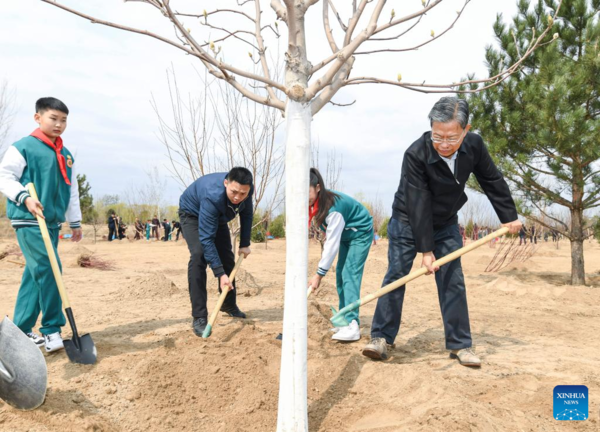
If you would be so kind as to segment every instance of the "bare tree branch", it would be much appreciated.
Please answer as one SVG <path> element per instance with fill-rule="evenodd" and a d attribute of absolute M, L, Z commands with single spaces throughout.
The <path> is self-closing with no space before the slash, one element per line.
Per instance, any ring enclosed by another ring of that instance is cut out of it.
<path fill-rule="evenodd" d="M 375 30 L 374 34 L 377 34 L 390 28 L 396 26 L 400 24 L 414 19 L 425 14 L 440 4 L 444 0 L 436 0 L 429 4 L 424 7 L 424 8 L 419 11 L 391 21 L 382 25 Z"/>
<path fill-rule="evenodd" d="M 328 13 L 329 11 L 329 0 L 323 0 L 323 21 L 325 33 L 328 42 L 333 53 L 338 53 L 339 49 L 337 45 L 333 36 L 332 30 L 330 26 Z"/>
<path fill-rule="evenodd" d="M 167 1 L 164 9 L 161 10 L 179 30 L 185 39 L 190 42 L 193 49 L 188 48 L 183 45 L 154 33 L 144 30 L 134 28 L 99 19 L 83 13 L 63 5 L 52 0 L 40 0 L 43 2 L 59 8 L 88 20 L 95 24 L 99 24 L 135 33 L 141 34 L 155 38 L 178 48 L 183 51 L 200 59 L 210 71 L 214 75 L 218 78 L 225 80 L 241 92 L 247 97 L 259 103 L 273 106 L 283 111 L 284 107 L 269 99 L 255 94 L 239 85 L 227 72 L 267 84 L 284 92 L 285 90 L 284 86 L 264 77 L 235 68 L 216 59 L 210 56 L 194 38 L 189 33 L 183 26 L 169 6 Z M 152 0 L 136 0 L 158 7 Z"/>
<path fill-rule="evenodd" d="M 339 24 L 343 31 L 347 31 L 347 27 L 343 22 L 340 15 L 334 5 L 333 0 L 324 0 L 324 3 L 328 3 L 337 19 Z"/>
<path fill-rule="evenodd" d="M 389 52 L 404 52 L 413 50 L 417 50 L 422 47 L 436 40 L 444 35 L 453 28 L 456 23 L 462 15 L 466 7 L 471 0 L 466 0 L 461 10 L 458 11 L 456 17 L 449 26 L 445 30 L 426 41 L 420 44 L 407 48 L 395 49 L 391 48 L 387 49 L 381 49 L 366 51 L 357 52 L 356 55 L 360 55 L 376 53 Z M 418 21 L 406 31 L 397 36 L 390 39 L 395 39 L 405 34 L 417 25 L 420 21 L 424 15 L 420 15 Z"/>
<path fill-rule="evenodd" d="M 259 48 L 258 52 L 259 52 L 260 61 L 263 69 L 263 74 L 267 79 L 271 80 L 271 76 L 268 65 L 265 52 L 266 50 L 262 36 L 261 21 L 261 17 L 260 2 L 255 0 L 255 35 Z M 267 90 L 270 98 L 276 103 L 281 104 L 283 107 L 283 102 L 276 96 L 275 92 L 271 86 L 267 86 Z"/>
<path fill-rule="evenodd" d="M 270 6 L 275 12 L 278 18 L 282 21 L 287 23 L 288 22 L 287 15 L 287 11 L 286 9 L 281 2 L 281 0 L 271 0 Z"/>
<path fill-rule="evenodd" d="M 354 3 L 354 12 L 353 16 L 350 21 L 348 27 L 346 31 L 346 35 L 344 41 L 344 46 L 347 46 L 350 42 L 353 33 L 367 4 L 370 0 L 361 0 L 360 4 L 357 9 Z"/>
<path fill-rule="evenodd" d="M 350 73 L 355 60 L 352 56 L 342 67 L 331 84 L 322 91 L 311 103 L 311 111 L 313 116 L 323 108 L 343 86 L 346 79 Z"/>
<path fill-rule="evenodd" d="M 379 0 L 376 5 L 366 29 L 362 32 L 351 42 L 339 52 L 336 59 L 324 76 L 310 85 L 306 92 L 307 99 L 310 100 L 325 87 L 331 83 L 341 68 L 361 44 L 372 35 L 376 28 L 378 20 L 386 0 Z"/>
<path fill-rule="evenodd" d="M 527 50 L 514 64 L 492 77 L 486 79 L 476 80 L 471 79 L 451 84 L 425 84 L 425 81 L 421 83 L 406 83 L 371 77 L 358 77 L 352 78 L 346 81 L 346 85 L 351 85 L 364 83 L 387 84 L 402 87 L 407 89 L 424 93 L 470 93 L 479 92 L 497 85 L 505 80 L 518 70 L 526 59 L 539 47 L 545 37 L 549 32 L 553 24 L 553 19 L 540 36 L 532 40 Z M 476 89 L 458 90 L 459 87 L 472 85 L 473 84 L 484 84 L 484 86 Z M 562 0 L 560 1 L 555 12 L 556 17 L 562 4 Z M 438 0 L 431 5 L 431 8 L 443 0 Z"/>

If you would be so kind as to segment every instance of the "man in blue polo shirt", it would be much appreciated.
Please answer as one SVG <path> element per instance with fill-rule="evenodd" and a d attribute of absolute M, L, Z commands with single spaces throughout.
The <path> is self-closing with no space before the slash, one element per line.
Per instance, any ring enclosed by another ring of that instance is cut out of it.
<path fill-rule="evenodd" d="M 214 274 L 219 280 L 219 291 L 225 289 L 229 291 L 221 310 L 233 317 L 242 318 L 247 316 L 237 307 L 236 300 L 235 283 L 231 282 L 228 277 L 235 265 L 235 260 L 228 223 L 239 214 L 241 228 L 239 254 L 250 255 L 250 240 L 253 212 L 252 196 L 253 192 L 253 179 L 250 171 L 242 167 L 235 167 L 228 173 L 216 173 L 203 176 L 190 185 L 181 196 L 179 204 L 179 212 L 181 229 L 191 255 L 188 267 L 188 278 L 190 297 L 192 305 L 193 327 L 195 335 L 201 337 L 207 324 L 207 292 L 206 288 L 207 278 L 206 268 L 209 264 Z"/>

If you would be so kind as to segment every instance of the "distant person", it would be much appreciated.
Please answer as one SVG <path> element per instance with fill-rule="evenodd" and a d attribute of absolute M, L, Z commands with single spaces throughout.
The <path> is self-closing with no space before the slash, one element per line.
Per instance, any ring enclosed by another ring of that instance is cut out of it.
<path fill-rule="evenodd" d="M 159 232 L 161 223 L 160 222 L 160 221 L 155 214 L 152 220 L 152 235 L 156 240 L 160 240 L 160 234 Z"/>
<path fill-rule="evenodd" d="M 151 219 L 148 219 L 145 225 L 146 235 L 146 240 L 149 241 L 150 239 L 152 227 L 152 223 Z"/>
<path fill-rule="evenodd" d="M 122 240 L 122 239 L 127 237 L 126 234 L 126 232 L 128 228 L 127 224 L 124 223 L 122 219 L 123 218 L 119 218 L 119 239 Z"/>
<path fill-rule="evenodd" d="M 521 227 L 508 185 L 496 167 L 481 137 L 470 131 L 468 101 L 454 97 L 442 97 L 433 107 L 429 114 L 431 130 L 424 133 L 404 153 L 399 185 L 393 204 L 393 213 L 388 225 L 388 269 L 383 282 L 383 286 L 398 280 L 410 272 L 417 253 L 422 253 L 422 267 L 435 276 L 445 335 L 446 349 L 450 351 L 450 358 L 457 359 L 461 365 L 479 367 L 482 363 L 472 348 L 472 341 L 465 283 L 460 258 L 454 260 L 440 268 L 433 265 L 436 260 L 460 249 L 462 245 L 457 213 L 467 201 L 465 190 L 467 181 L 473 173 L 488 198 L 501 222 L 512 233 L 517 233 Z M 393 344 L 399 331 L 405 290 L 403 286 L 378 299 L 371 330 L 371 342 L 364 347 L 363 355 L 375 359 L 387 359 L 387 344 Z"/>
<path fill-rule="evenodd" d="M 365 264 L 367 259 L 374 236 L 373 220 L 367 209 L 356 200 L 344 194 L 327 189 L 320 172 L 314 168 L 310 168 L 309 204 L 309 223 L 314 220 L 314 225 L 326 233 L 321 258 L 315 273 L 310 280 L 309 284 L 315 292 L 319 287 L 321 282 L 337 257 L 336 272 L 336 283 L 340 310 L 360 298 L 360 291 Z M 331 339 L 347 342 L 352 342 L 360 340 L 359 315 L 359 308 L 346 313 L 345 318 L 350 325 L 337 329 Z"/>
<path fill-rule="evenodd" d="M 124 234 L 126 226 L 122 223 L 122 218 L 117 215 L 116 216 L 116 238 L 120 240 L 122 240 L 125 236 Z"/>
<path fill-rule="evenodd" d="M 171 227 L 167 219 L 166 218 L 163 220 L 162 227 L 163 225 L 164 234 L 163 241 L 165 242 L 169 241 L 169 237 L 171 229 Z"/>
<path fill-rule="evenodd" d="M 26 262 L 15 306 L 13 321 L 33 343 L 49 352 L 63 349 L 61 330 L 66 323 L 62 308 L 62 302 L 36 215 L 44 217 L 59 266 L 60 262 L 57 251 L 61 226 L 66 221 L 72 230 L 72 241 L 77 242 L 82 238 L 80 201 L 78 190 L 74 156 L 63 144 L 61 136 L 66 129 L 69 110 L 64 103 L 54 97 L 44 97 L 36 101 L 34 120 L 40 126 L 28 136 L 16 142 L 8 148 L 0 163 L 0 192 L 8 198 L 6 210 Z M 33 198 L 26 187 L 30 182 L 35 185 L 38 199 Z M 41 311 L 41 330 L 42 338 L 33 331 Z M 45 75 L 41 71 L 38 78 L 45 80 Z"/>
<path fill-rule="evenodd" d="M 238 254 L 246 257 L 251 253 L 250 242 L 253 214 L 252 196 L 253 192 L 253 179 L 250 171 L 242 167 L 236 167 L 227 173 L 216 173 L 203 176 L 191 184 L 183 193 L 179 202 L 179 217 L 183 234 L 190 252 L 190 260 L 188 264 L 188 280 L 193 319 L 192 326 L 195 334 L 200 337 L 206 328 L 208 315 L 207 302 L 207 276 L 206 269 L 208 264 L 219 283 L 219 290 L 229 290 L 221 310 L 232 317 L 239 318 L 247 318 L 239 308 L 236 301 L 235 282 L 229 281 L 229 276 L 235 265 L 235 258 L 232 248 L 230 232 L 228 222 L 240 215 L 240 241 Z"/>
<path fill-rule="evenodd" d="M 174 241 L 178 241 L 181 233 L 181 225 L 179 221 L 174 221 L 173 224 L 173 230 L 176 230 L 176 240 Z"/>
<path fill-rule="evenodd" d="M 116 227 L 115 214 L 113 211 L 109 217 L 107 222 L 108 226 L 109 233 L 108 236 L 108 240 L 109 242 L 113 240 L 116 236 Z"/>
<path fill-rule="evenodd" d="M 524 226 L 523 225 L 519 231 L 519 246 L 528 244 L 527 243 L 527 228 Z"/>
<path fill-rule="evenodd" d="M 144 224 L 136 217 L 135 221 L 134 226 L 135 231 L 134 240 L 141 240 L 144 234 Z"/>

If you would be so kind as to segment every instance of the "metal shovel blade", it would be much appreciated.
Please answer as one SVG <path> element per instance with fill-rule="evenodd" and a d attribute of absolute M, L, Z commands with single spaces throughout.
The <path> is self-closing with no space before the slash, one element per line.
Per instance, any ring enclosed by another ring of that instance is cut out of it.
<path fill-rule="evenodd" d="M 336 313 L 330 320 L 334 326 L 336 328 L 348 326 L 350 324 L 349 323 L 346 319 L 343 313 Z"/>
<path fill-rule="evenodd" d="M 65 350 L 70 361 L 74 363 L 85 364 L 95 364 L 97 360 L 97 351 L 91 336 L 89 333 L 76 338 L 65 340 L 63 341 Z"/>
<path fill-rule="evenodd" d="M 41 350 L 13 323 L 7 317 L 0 324 L 0 398 L 10 405 L 21 410 L 32 410 L 42 405 L 45 399 L 47 384 L 47 366 Z"/>

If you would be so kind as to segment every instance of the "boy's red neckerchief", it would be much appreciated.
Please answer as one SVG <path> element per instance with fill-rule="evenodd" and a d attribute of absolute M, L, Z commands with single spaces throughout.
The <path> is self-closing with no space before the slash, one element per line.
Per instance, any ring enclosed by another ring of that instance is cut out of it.
<path fill-rule="evenodd" d="M 54 144 L 39 128 L 31 133 L 31 136 L 38 139 L 51 148 L 55 151 L 60 171 L 67 185 L 71 185 L 70 179 L 68 177 L 66 167 L 66 162 L 64 157 L 61 152 L 63 148 L 63 141 L 61 137 L 57 137 Z"/>
<path fill-rule="evenodd" d="M 319 198 L 318 196 L 311 208 L 309 205 L 309 228 L 310 226 L 312 221 L 314 217 L 318 212 L 319 208 Z"/>

